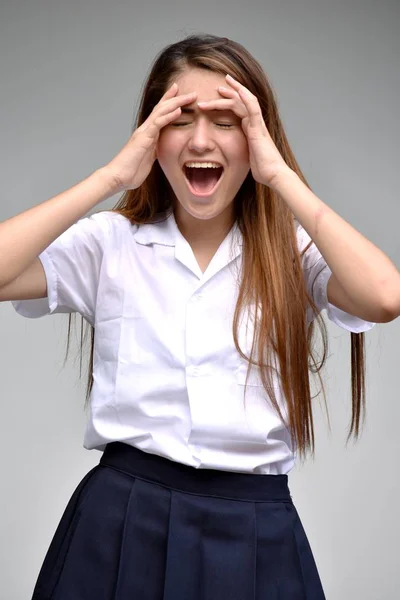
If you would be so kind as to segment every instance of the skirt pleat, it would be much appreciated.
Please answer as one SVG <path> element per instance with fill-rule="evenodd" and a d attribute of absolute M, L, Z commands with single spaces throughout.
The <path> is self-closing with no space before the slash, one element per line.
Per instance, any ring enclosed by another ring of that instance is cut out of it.
<path fill-rule="evenodd" d="M 173 490 L 172 495 L 170 528 L 168 540 L 167 557 L 166 582 L 163 600 L 174 600 L 178 597 L 187 600 L 220 599 L 224 594 L 231 600 L 255 599 L 254 591 L 255 553 L 255 536 L 254 507 L 251 502 L 241 502 L 223 499 L 198 497 L 194 495 L 186 495 Z"/>
<path fill-rule="evenodd" d="M 299 519 L 296 509 L 292 503 L 284 503 L 273 506 L 269 504 L 260 503 L 256 505 L 258 539 L 257 540 L 257 591 L 256 600 L 264 598 L 272 599 L 291 598 L 298 600 L 320 600 L 324 598 L 320 580 L 310 547 Z M 299 538 L 296 534 L 298 526 L 302 532 Z"/>
<path fill-rule="evenodd" d="M 153 485 L 145 481 L 135 480 L 131 485 L 131 491 L 125 519 L 119 555 L 119 567 L 117 579 L 115 583 L 115 595 L 108 596 L 114 600 L 124 600 L 128 598 L 140 598 L 144 600 L 153 600 L 157 598 L 163 598 L 165 567 L 165 557 L 167 546 L 166 533 L 168 529 L 170 510 L 170 492 L 162 487 Z M 156 513 L 157 519 L 153 518 Z"/>
<path fill-rule="evenodd" d="M 287 476 L 250 475 L 193 469 L 157 456 L 146 454 L 125 444 L 114 443 L 107 446 L 99 464 L 84 477 L 71 497 L 50 545 L 37 580 L 32 600 L 224 600 L 224 596 L 230 600 L 326 600 L 312 552 L 287 486 Z"/>

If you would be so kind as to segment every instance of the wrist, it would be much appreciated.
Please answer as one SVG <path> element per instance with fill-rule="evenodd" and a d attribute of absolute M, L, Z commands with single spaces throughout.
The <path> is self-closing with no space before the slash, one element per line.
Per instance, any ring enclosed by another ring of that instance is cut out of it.
<path fill-rule="evenodd" d="M 279 193 L 279 188 L 283 186 L 285 187 L 288 181 L 294 181 L 298 176 L 296 172 L 292 169 L 286 165 L 280 169 L 276 173 L 273 177 L 268 183 L 269 187 L 273 189 L 274 191 Z"/>
<path fill-rule="evenodd" d="M 124 186 L 121 183 L 115 174 L 109 166 L 105 165 L 97 170 L 95 173 L 96 176 L 102 180 L 104 185 L 105 185 L 108 192 L 109 196 L 112 196 L 125 190 Z"/>
<path fill-rule="evenodd" d="M 280 189 L 285 188 L 288 184 L 293 182 L 299 179 L 297 173 L 287 166 L 285 166 L 277 172 L 270 184 L 270 186 L 275 192 L 279 193 Z"/>

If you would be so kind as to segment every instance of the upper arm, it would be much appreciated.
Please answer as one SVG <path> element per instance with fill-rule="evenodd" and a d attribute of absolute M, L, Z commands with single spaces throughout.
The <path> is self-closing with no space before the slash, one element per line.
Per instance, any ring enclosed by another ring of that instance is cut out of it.
<path fill-rule="evenodd" d="M 17 313 L 27 318 L 37 318 L 47 315 L 79 312 L 89 323 L 94 324 L 104 254 L 106 249 L 111 254 L 118 252 L 122 242 L 120 238 L 130 228 L 122 227 L 116 239 L 112 236 L 114 224 L 119 226 L 121 222 L 130 224 L 126 218 L 107 211 L 102 211 L 81 219 L 72 225 L 39 254 L 36 260 L 12 283 L 0 289 L 0 300 L 10 300 Z"/>
<path fill-rule="evenodd" d="M 0 301 L 6 301 L 21 300 L 45 298 L 47 295 L 47 283 L 45 273 L 40 259 L 36 257 L 32 263 L 15 279 L 6 285 L 0 288 Z"/>
<path fill-rule="evenodd" d="M 376 309 L 372 315 L 370 308 L 364 306 L 362 310 L 351 301 L 331 270 L 317 247 L 305 230 L 299 225 L 296 231 L 301 258 L 301 262 L 308 292 L 319 311 L 326 310 L 329 319 L 343 329 L 357 333 L 368 331 L 378 322 L 384 322 L 388 315 L 376 314 Z M 315 317 L 314 311 L 308 306 L 307 313 L 307 323 L 312 322 Z"/>

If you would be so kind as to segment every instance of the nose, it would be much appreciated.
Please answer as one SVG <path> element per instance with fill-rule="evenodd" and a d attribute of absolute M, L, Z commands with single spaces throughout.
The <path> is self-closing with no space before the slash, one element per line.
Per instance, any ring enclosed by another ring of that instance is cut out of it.
<path fill-rule="evenodd" d="M 193 124 L 191 131 L 191 135 L 188 144 L 188 149 L 195 152 L 200 153 L 213 150 L 215 147 L 215 143 L 212 137 L 212 132 L 210 126 L 210 124 L 207 119 L 198 118 Z"/>

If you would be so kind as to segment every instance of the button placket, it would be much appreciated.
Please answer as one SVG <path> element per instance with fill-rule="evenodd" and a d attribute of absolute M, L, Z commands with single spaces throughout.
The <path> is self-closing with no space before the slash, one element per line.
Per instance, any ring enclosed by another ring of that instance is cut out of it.
<path fill-rule="evenodd" d="M 187 308 L 186 331 L 186 350 L 187 354 L 186 359 L 186 373 L 188 377 L 198 377 L 199 373 L 199 367 L 193 363 L 194 361 L 194 356 L 193 352 L 195 348 L 193 346 L 192 340 L 196 338 L 196 332 L 198 320 L 198 311 L 197 306 L 199 302 L 199 298 L 200 292 L 194 291 L 188 302 Z M 189 383 L 188 385 L 188 391 L 190 397 Z"/>

